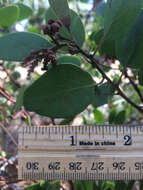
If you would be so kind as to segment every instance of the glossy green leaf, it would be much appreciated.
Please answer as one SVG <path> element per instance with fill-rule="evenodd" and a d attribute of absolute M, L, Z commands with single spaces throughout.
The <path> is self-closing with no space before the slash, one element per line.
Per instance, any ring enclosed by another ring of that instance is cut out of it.
<path fill-rule="evenodd" d="M 78 57 L 74 56 L 61 56 L 59 57 L 58 58 L 58 64 L 65 64 L 63 63 L 68 64 L 66 63 L 73 64 L 79 66 L 81 65 L 80 60 Z"/>
<path fill-rule="evenodd" d="M 104 38 L 104 41 L 100 49 L 99 50 L 100 53 L 104 55 L 115 57 L 116 57 L 115 44 L 115 40 L 110 39 L 108 38 Z M 97 45 L 99 45 L 104 36 L 104 29 L 99 30 L 101 31 L 95 32 L 91 35 L 90 39 L 95 41 Z"/>
<path fill-rule="evenodd" d="M 104 16 L 106 11 L 107 5 L 107 3 L 103 1 L 102 1 L 98 3 L 96 9 L 96 16 Z"/>
<path fill-rule="evenodd" d="M 18 6 L 14 5 L 11 5 L 7 6 L 0 8 L 0 26 L 5 27 L 9 27 L 13 25 L 17 20 L 19 16 L 19 10 Z"/>
<path fill-rule="evenodd" d="M 70 10 L 71 21 L 70 30 L 70 34 L 69 31 L 63 26 L 61 30 L 61 35 L 66 38 L 75 40 L 80 47 L 82 46 L 85 40 L 85 32 L 83 24 L 80 18 L 77 14 L 77 13 L 72 10 Z M 47 23 L 49 19 L 51 19 L 58 20 L 58 19 L 54 13 L 51 8 L 49 8 L 46 13 L 46 21 Z"/>
<path fill-rule="evenodd" d="M 18 21 L 25 19 L 32 15 L 32 9 L 26 5 L 21 3 L 20 3 L 15 4 L 19 7 L 19 14 Z"/>
<path fill-rule="evenodd" d="M 108 103 L 108 98 L 113 94 L 112 92 L 111 85 L 109 83 L 105 83 L 99 86 L 100 87 L 95 88 L 95 94 L 92 104 L 95 108 L 103 105 Z"/>
<path fill-rule="evenodd" d="M 123 53 L 122 58 L 121 60 L 124 66 L 132 67 L 134 68 L 143 69 L 142 61 L 143 59 L 143 23 L 142 25 L 143 17 L 143 11 L 142 11 L 136 22 L 133 27 L 129 33 L 129 34 L 125 42 L 124 52 Z"/>
<path fill-rule="evenodd" d="M 16 99 L 16 104 L 14 105 L 14 109 L 16 112 L 20 110 L 20 109 L 23 105 L 23 101 L 24 91 L 26 90 L 26 86 L 24 86 L 20 88 L 19 93 Z"/>
<path fill-rule="evenodd" d="M 25 91 L 24 96 L 24 105 L 27 110 L 35 112 L 41 115 L 48 116 L 54 118 L 68 118 L 73 117 L 77 114 L 83 111 L 92 101 L 94 94 L 94 82 L 91 76 L 80 68 L 76 66 L 68 64 L 61 64 L 51 69 L 42 76 L 36 81 Z"/>
<path fill-rule="evenodd" d="M 0 50 L 0 58 L 1 60 L 10 61 L 23 61 L 25 57 L 29 56 L 31 52 L 35 51 L 42 48 L 51 47 L 51 43 L 47 40 L 45 39 L 41 36 L 37 34 L 25 32 L 14 32 L 16 33 L 12 33 L 0 38 L 0 45 L 1 43 Z"/>
<path fill-rule="evenodd" d="M 69 8 L 67 0 L 49 0 L 50 5 L 53 10 L 58 18 L 61 19 L 65 27 L 69 30 L 70 30 L 70 27 L 71 21 Z"/>
<path fill-rule="evenodd" d="M 94 112 L 94 118 L 97 124 L 104 124 L 105 122 L 105 118 L 103 113 L 97 109 L 95 109 Z"/>
<path fill-rule="evenodd" d="M 138 76 L 139 84 L 143 86 L 143 74 L 142 70 L 139 70 L 138 72 Z"/>
<path fill-rule="evenodd" d="M 105 35 L 109 34 L 108 35 L 114 40 L 122 38 L 125 34 L 126 36 L 128 32 L 133 25 L 137 18 L 143 6 L 143 1 L 141 0 L 117 0 L 108 0 L 107 7 L 105 15 Z"/>
<path fill-rule="evenodd" d="M 116 118 L 114 123 L 117 124 L 123 124 L 125 122 L 126 116 L 126 111 L 124 110 L 122 111 L 120 111 L 116 116 Z"/>

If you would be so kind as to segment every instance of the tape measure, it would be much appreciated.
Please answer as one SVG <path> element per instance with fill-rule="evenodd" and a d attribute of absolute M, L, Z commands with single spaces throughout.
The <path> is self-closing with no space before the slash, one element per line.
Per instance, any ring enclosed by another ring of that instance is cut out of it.
<path fill-rule="evenodd" d="M 19 131 L 19 154 L 18 159 L 19 165 L 19 169 L 18 173 L 19 179 L 30 180 L 69 180 L 138 180 L 143 179 L 143 125 L 99 125 L 94 126 L 50 126 L 28 127 L 21 127 Z"/>

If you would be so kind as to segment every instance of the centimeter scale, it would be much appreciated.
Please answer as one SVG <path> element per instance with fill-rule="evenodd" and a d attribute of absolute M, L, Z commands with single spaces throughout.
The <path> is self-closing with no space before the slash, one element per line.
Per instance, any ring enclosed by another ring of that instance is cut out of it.
<path fill-rule="evenodd" d="M 19 179 L 30 180 L 41 180 L 39 179 L 48 180 L 93 180 L 136 180 L 143 179 L 143 125 L 104 125 L 88 126 L 82 125 L 84 126 L 50 126 L 28 127 L 21 127 L 19 131 Z"/>

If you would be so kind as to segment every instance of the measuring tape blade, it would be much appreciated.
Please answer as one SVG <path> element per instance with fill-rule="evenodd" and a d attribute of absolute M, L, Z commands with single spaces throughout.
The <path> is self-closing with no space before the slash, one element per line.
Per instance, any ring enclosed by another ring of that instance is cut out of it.
<path fill-rule="evenodd" d="M 116 125 L 105 125 L 87 126 L 50 126 L 28 127 L 24 127 L 20 128 L 19 133 L 19 179 L 30 180 L 28 179 L 40 180 L 38 179 L 51 180 L 57 179 L 74 180 L 76 179 L 81 180 L 136 180 L 143 179 L 143 125 Z"/>

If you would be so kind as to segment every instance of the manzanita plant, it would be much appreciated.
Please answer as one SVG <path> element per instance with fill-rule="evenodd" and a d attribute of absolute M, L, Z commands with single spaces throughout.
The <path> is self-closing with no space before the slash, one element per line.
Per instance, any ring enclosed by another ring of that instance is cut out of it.
<path fill-rule="evenodd" d="M 69 8 L 69 3 L 73 0 L 49 0 L 49 5 L 48 9 L 41 8 L 34 14 L 31 8 L 20 1 L 17 3 L 12 2 L 0 5 L 0 65 L 9 77 L 11 81 L 15 84 L 14 89 L 20 88 L 19 94 L 16 102 L 7 89 L 0 86 L 0 94 L 8 100 L 15 104 L 14 111 L 19 113 L 14 116 L 16 119 L 20 114 L 24 117 L 28 111 L 52 118 L 66 118 L 65 122 L 69 123 L 75 116 L 83 111 L 87 108 L 93 108 L 94 118 L 98 124 L 106 121 L 105 117 L 97 108 L 108 103 L 110 110 L 108 116 L 108 123 L 120 124 L 124 122 L 127 114 L 136 110 L 142 115 L 143 111 L 143 73 L 142 68 L 143 52 L 143 0 L 107 0 L 107 2 L 102 1 L 97 7 L 92 9 L 92 14 L 84 16 Z M 115 184 L 109 182 L 105 183 L 75 182 L 76 188 L 82 187 L 82 189 L 112 189 L 121 190 L 123 186 L 129 189 L 132 183 L 124 183 L 120 182 Z M 11 76 L 6 68 L 12 67 L 12 62 L 19 62 L 19 65 L 27 69 L 28 80 L 30 84 L 25 83 L 23 86 L 16 81 L 15 78 L 19 79 L 16 72 Z M 25 19 L 29 19 L 30 26 L 26 32 L 13 32 L 15 23 Z M 110 99 L 117 96 L 121 96 L 125 108 L 130 104 L 130 110 L 122 109 L 118 112 Z M 40 65 L 43 73 L 35 79 L 32 75 Z M 45 185 L 46 181 L 37 186 L 30 189 L 39 188 L 52 188 L 49 182 Z M 3 121 L 3 116 L 7 111 L 7 106 L 0 115 L 0 121 Z M 59 187 L 59 183 L 53 184 L 53 189 Z M 88 2 L 88 0 L 80 0 L 74 2 Z M 90 123 L 83 116 L 84 123 Z M 116 69 L 118 73 L 110 73 Z M 17 111 L 22 107 L 21 112 Z M 95 6 L 97 1 L 93 1 Z M 94 14 L 96 9 L 96 16 Z"/>
<path fill-rule="evenodd" d="M 41 77 L 26 88 L 23 98 L 23 105 L 28 111 L 32 111 L 42 115 L 54 118 L 71 118 L 86 109 L 88 105 L 92 104 L 95 105 L 99 103 L 99 97 L 103 95 L 104 87 L 102 91 L 102 84 L 105 80 L 108 90 L 108 94 L 106 96 L 113 94 L 119 95 L 140 112 L 143 112 L 142 106 L 135 103 L 125 94 L 120 85 L 123 77 L 127 78 L 133 86 L 142 103 L 143 101 L 143 97 L 140 86 L 132 79 L 133 72 L 135 69 L 139 73 L 139 77 L 141 77 L 140 69 L 142 68 L 141 59 L 142 61 L 142 22 L 143 16 L 142 12 L 143 2 L 142 0 L 128 0 L 124 1 L 122 0 L 114 1 L 108 0 L 106 7 L 104 28 L 97 33 L 92 35 L 91 38 L 96 40 L 97 45 L 95 49 L 88 50 L 83 44 L 85 41 L 85 34 L 84 27 L 78 15 L 74 11 L 69 9 L 67 0 L 50 0 L 49 2 L 51 6 L 47 11 L 46 16 L 47 25 L 41 25 L 41 29 L 43 30 L 44 37 L 33 33 L 21 32 L 12 33 L 0 38 L 0 59 L 8 61 L 20 61 L 23 66 L 27 67 L 29 76 L 34 71 L 35 67 L 42 62 L 43 65 L 41 69 L 46 71 Z M 58 57 L 61 52 L 72 55 L 81 55 L 92 67 L 97 69 L 101 73 L 102 77 L 101 83 L 97 83 L 88 72 L 83 70 L 79 65 L 74 64 L 71 59 L 63 63 L 58 61 Z M 97 58 L 98 51 L 99 52 L 104 55 L 107 60 L 109 58 L 113 60 L 118 59 L 120 62 L 120 68 L 121 76 L 116 80 L 112 80 L 104 70 Z M 128 72 L 129 67 L 131 71 L 131 76 Z M 14 5 L 13 9 L 20 5 Z"/>

